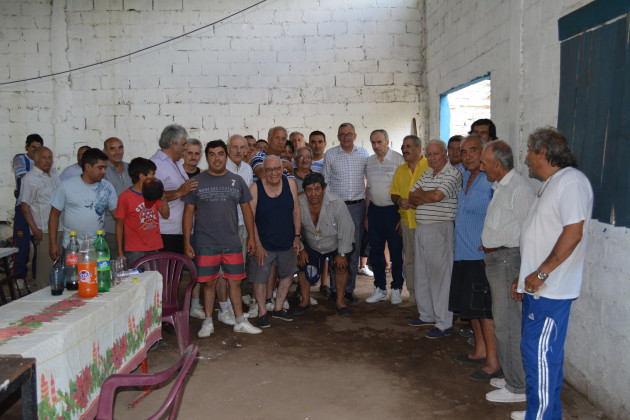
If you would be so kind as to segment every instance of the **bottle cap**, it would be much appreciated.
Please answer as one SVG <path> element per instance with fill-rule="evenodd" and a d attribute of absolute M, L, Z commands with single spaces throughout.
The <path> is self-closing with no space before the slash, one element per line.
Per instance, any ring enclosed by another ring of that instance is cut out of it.
<path fill-rule="evenodd" d="M 102 230 L 98 230 L 96 231 L 97 235 L 102 235 L 103 233 L 103 231 Z"/>
<path fill-rule="evenodd" d="M 70 235 L 72 236 L 76 236 L 77 232 L 76 234 L 76 231 L 70 231 Z"/>

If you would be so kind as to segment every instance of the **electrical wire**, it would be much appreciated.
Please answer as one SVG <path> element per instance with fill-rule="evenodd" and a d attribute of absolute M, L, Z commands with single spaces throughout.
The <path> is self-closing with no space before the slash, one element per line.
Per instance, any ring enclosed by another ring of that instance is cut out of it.
<path fill-rule="evenodd" d="M 71 69 L 35 77 L 6 82 L 1 82 L 0 86 L 2 86 L 36 80 L 52 77 L 90 68 L 98 66 L 122 59 L 130 57 L 151 49 L 177 40 L 220 23 L 257 6 L 267 1 L 268 0 L 261 0 L 256 3 L 236 12 L 222 18 L 216 21 L 175 37 L 143 48 L 129 53 L 102 61 L 78 67 Z"/>

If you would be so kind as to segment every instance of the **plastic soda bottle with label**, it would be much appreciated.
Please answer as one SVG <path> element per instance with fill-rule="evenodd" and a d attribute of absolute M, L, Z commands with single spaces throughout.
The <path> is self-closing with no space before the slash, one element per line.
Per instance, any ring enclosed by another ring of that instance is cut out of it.
<path fill-rule="evenodd" d="M 88 298 L 96 296 L 98 292 L 96 261 L 96 253 L 88 235 L 85 234 L 80 248 L 77 269 L 78 267 L 78 292 L 81 297 Z"/>
<path fill-rule="evenodd" d="M 106 292 L 110 290 L 111 286 L 110 252 L 107 243 L 104 238 L 102 230 L 97 230 L 97 237 L 94 243 L 94 247 L 96 252 L 97 270 L 98 292 Z"/>
<path fill-rule="evenodd" d="M 66 249 L 65 260 L 65 281 L 67 290 L 78 290 L 78 271 L 79 247 L 77 237 L 75 231 L 71 231 L 68 245 Z"/>

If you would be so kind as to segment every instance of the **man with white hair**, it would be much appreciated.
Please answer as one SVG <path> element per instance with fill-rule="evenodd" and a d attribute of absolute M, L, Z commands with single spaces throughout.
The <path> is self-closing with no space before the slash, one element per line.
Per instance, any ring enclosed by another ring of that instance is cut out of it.
<path fill-rule="evenodd" d="M 453 223 L 457 207 L 457 193 L 462 187 L 462 174 L 448 162 L 446 143 L 440 140 L 430 140 L 425 148 L 429 167 L 415 184 L 409 195 L 409 203 L 416 207 L 415 257 L 414 274 L 415 298 L 420 318 L 411 321 L 407 324 L 418 327 L 431 326 L 435 327 L 426 334 L 426 338 L 435 339 L 445 337 L 452 333 L 452 322 L 453 314 L 448 309 L 448 303 L 453 260 Z"/>
<path fill-rule="evenodd" d="M 188 136 L 187 131 L 181 126 L 177 124 L 171 124 L 164 128 L 160 136 L 159 143 L 160 148 L 151 159 L 157 166 L 156 177 L 161 180 L 164 185 L 164 195 L 169 203 L 170 215 L 169 219 L 163 219 L 160 214 L 160 229 L 164 247 L 160 251 L 184 254 L 183 244 L 182 221 L 184 205 L 180 198 L 197 188 L 197 183 L 196 179 L 189 179 L 180 160 L 183 155 Z"/>

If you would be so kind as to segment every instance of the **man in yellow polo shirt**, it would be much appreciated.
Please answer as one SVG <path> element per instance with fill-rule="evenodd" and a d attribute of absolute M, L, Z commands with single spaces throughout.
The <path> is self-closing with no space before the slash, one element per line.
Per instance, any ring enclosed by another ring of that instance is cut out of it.
<path fill-rule="evenodd" d="M 426 158 L 422 153 L 422 143 L 419 137 L 412 135 L 408 135 L 403 139 L 403 143 L 401 149 L 405 163 L 399 166 L 395 172 L 390 190 L 391 198 L 392 202 L 398 205 L 401 219 L 400 227 L 403 240 L 404 264 L 404 270 L 405 282 L 410 295 L 409 302 L 415 303 L 414 284 L 414 239 L 416 226 L 415 213 L 415 206 L 411 205 L 408 200 L 410 190 L 429 166 Z"/>

